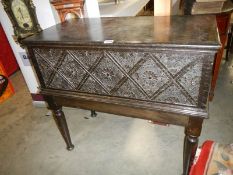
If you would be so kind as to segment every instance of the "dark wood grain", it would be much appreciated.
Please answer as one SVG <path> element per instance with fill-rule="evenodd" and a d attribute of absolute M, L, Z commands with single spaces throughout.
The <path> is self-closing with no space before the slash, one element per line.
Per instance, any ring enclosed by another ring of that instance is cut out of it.
<path fill-rule="evenodd" d="M 72 150 L 74 149 L 74 145 L 72 144 L 70 136 L 69 131 L 66 120 L 64 113 L 62 110 L 62 106 L 57 104 L 57 103 L 52 96 L 48 96 L 44 95 L 44 97 L 48 105 L 48 108 L 53 111 L 54 120 L 55 120 L 59 130 L 65 141 L 67 145 L 67 150 L 71 151 Z"/>
<path fill-rule="evenodd" d="M 185 133 L 184 146 L 183 168 L 183 173 L 185 174 L 189 174 L 189 171 L 192 165 L 193 160 L 195 155 L 198 144 L 198 137 L 199 137 L 201 133 L 203 120 L 202 119 L 194 118 L 189 118 L 188 124 L 189 125 L 185 126 Z"/>
<path fill-rule="evenodd" d="M 160 47 L 165 46 L 171 47 L 172 46 L 180 47 L 182 46 L 203 48 L 210 48 L 215 49 L 219 47 L 218 34 L 217 36 L 215 17 L 210 15 L 211 16 L 193 16 L 185 17 L 187 16 L 163 17 L 133 17 L 111 18 L 105 18 L 75 19 L 57 25 L 44 30 L 39 35 L 35 35 L 24 40 L 24 44 L 28 45 L 44 43 L 43 44 L 73 44 L 78 45 L 89 44 L 97 44 L 102 45 L 105 40 L 112 40 L 114 41 L 112 45 L 119 45 L 130 44 L 152 46 L 156 46 Z"/>
<path fill-rule="evenodd" d="M 51 89 L 50 92 L 58 93 L 55 89 L 61 90 L 76 91 L 73 93 L 67 92 L 61 93 L 63 94 L 89 98 L 92 97 L 110 103 L 122 103 L 131 105 L 140 106 L 156 110 L 168 111 L 181 114 L 197 116 L 207 118 L 208 114 L 206 110 L 208 93 L 209 88 L 208 83 L 211 78 L 211 65 L 213 61 L 214 52 L 206 52 L 186 50 L 166 50 L 166 51 L 154 49 L 135 49 L 135 47 L 120 49 L 116 47 L 108 48 L 103 48 L 97 49 L 98 46 L 94 49 L 86 47 L 85 49 L 77 48 L 42 48 L 34 48 L 33 51 L 36 63 L 39 67 L 39 73 L 42 77 L 41 79 L 43 87 L 42 92 L 46 91 L 46 89 Z"/>
<path fill-rule="evenodd" d="M 87 100 L 81 100 L 76 98 L 74 99 L 56 96 L 54 96 L 54 99 L 60 104 L 65 106 L 76 107 L 84 109 L 93 109 L 97 111 L 102 112 L 120 115 L 129 117 L 145 119 L 170 124 L 174 124 L 182 126 L 187 126 L 188 124 L 188 115 L 181 115 L 173 113 L 158 111 L 156 111 L 148 109 L 135 107 L 132 107 L 120 104 L 111 104 L 102 102 L 98 102 Z"/>
<path fill-rule="evenodd" d="M 63 112 L 61 106 L 75 107 L 131 117 L 184 126 L 185 130 L 184 153 L 184 175 L 188 175 L 202 126 L 202 121 L 208 117 L 208 99 L 214 55 L 220 47 L 216 24 L 214 16 L 178 16 L 176 17 L 130 17 L 116 18 L 82 19 L 70 21 L 49 28 L 38 34 L 23 41 L 27 46 L 29 57 L 33 64 L 41 86 L 41 93 L 45 96 L 50 107 L 54 112 L 57 120 L 59 119 L 58 126 L 66 142 L 68 148 L 73 148 Z M 114 40 L 107 44 L 105 40 Z"/>

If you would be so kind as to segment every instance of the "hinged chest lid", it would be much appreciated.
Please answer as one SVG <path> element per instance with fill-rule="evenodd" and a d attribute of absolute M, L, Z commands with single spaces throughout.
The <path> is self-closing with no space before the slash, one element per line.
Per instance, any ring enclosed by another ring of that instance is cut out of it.
<path fill-rule="evenodd" d="M 64 45 L 104 45 L 133 46 L 179 47 L 206 49 L 218 49 L 220 46 L 215 16 L 207 15 L 202 16 L 183 16 L 155 17 L 151 16 L 135 17 L 126 17 L 104 18 L 91 18 L 75 19 L 56 25 L 44 30 L 38 34 L 27 38 L 22 42 L 26 45 L 43 45 L 47 44 Z"/>

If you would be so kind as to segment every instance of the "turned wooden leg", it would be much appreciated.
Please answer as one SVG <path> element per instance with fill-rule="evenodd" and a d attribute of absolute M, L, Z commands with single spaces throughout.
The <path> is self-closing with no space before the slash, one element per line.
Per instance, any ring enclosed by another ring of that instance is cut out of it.
<path fill-rule="evenodd" d="M 230 32 L 229 30 L 227 40 L 226 53 L 225 60 L 228 61 L 229 59 L 229 53 L 232 43 L 232 36 L 233 24 L 230 28 Z"/>
<path fill-rule="evenodd" d="M 70 136 L 69 131 L 65 117 L 65 116 L 62 110 L 62 107 L 56 104 L 52 97 L 50 97 L 46 96 L 45 99 L 46 100 L 48 104 L 48 108 L 53 111 L 54 120 L 55 120 L 59 130 L 65 141 L 67 146 L 67 150 L 73 150 L 74 146 L 71 141 L 71 140 Z"/>
<path fill-rule="evenodd" d="M 190 118 L 189 121 L 188 126 L 185 127 L 185 137 L 184 142 L 183 159 L 183 175 L 188 175 L 189 173 L 190 168 L 193 162 L 196 151 L 198 144 L 198 137 L 200 136 L 201 132 L 203 119 L 195 118 Z"/>
<path fill-rule="evenodd" d="M 96 111 L 95 110 L 91 110 L 91 117 L 96 117 L 97 115 Z"/>
<path fill-rule="evenodd" d="M 188 175 L 189 173 L 190 167 L 192 163 L 193 159 L 195 155 L 196 150 L 198 145 L 198 137 L 188 136 L 186 134 L 184 141 L 184 154 L 183 161 L 184 159 L 183 166 L 183 173 L 184 175 Z"/>

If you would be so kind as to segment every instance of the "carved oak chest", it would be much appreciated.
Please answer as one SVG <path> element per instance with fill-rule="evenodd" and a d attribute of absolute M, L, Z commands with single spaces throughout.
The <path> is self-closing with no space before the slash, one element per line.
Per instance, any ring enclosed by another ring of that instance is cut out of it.
<path fill-rule="evenodd" d="M 48 104 L 49 108 L 53 110 L 60 129 L 69 149 L 73 148 L 61 106 L 77 107 L 122 115 L 152 120 L 185 126 L 184 174 L 188 173 L 190 162 L 192 158 L 191 152 L 195 150 L 203 119 L 208 117 L 208 96 L 210 84 L 212 67 L 215 53 L 220 46 L 214 16 L 177 16 L 175 17 L 132 17 L 114 18 L 82 19 L 74 20 L 59 24 L 43 31 L 39 34 L 23 40 L 28 50 L 29 56 L 34 66 L 41 85 L 40 90 Z"/>

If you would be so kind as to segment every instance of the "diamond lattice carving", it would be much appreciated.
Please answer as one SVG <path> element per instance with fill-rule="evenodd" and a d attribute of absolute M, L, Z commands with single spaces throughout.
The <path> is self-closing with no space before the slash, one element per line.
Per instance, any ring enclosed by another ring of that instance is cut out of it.
<path fill-rule="evenodd" d="M 199 55 L 185 52 L 181 53 L 170 53 L 165 51 L 149 52 L 122 50 L 115 51 L 111 50 L 76 50 L 68 49 L 64 50 L 58 49 L 35 48 L 33 51 L 45 83 L 46 87 L 50 88 L 71 90 L 79 92 L 92 93 L 101 95 L 116 96 L 134 99 L 151 101 L 174 104 L 180 104 L 188 106 L 196 106 L 198 100 L 202 69 L 202 62 L 204 55 Z"/>
<path fill-rule="evenodd" d="M 101 81 L 103 85 L 107 88 L 109 92 L 113 89 L 116 85 L 124 76 L 124 75 L 119 69 L 115 63 L 110 59 L 109 58 L 107 54 L 104 54 L 104 56 L 98 65 L 93 72 L 93 75 Z"/>
<path fill-rule="evenodd" d="M 132 73 L 132 78 L 142 87 L 145 92 L 146 92 L 147 96 L 151 98 L 152 95 L 166 83 L 169 81 L 169 77 L 163 72 L 151 58 L 147 58 L 146 62 L 143 64 L 141 66 L 133 75 Z"/>

